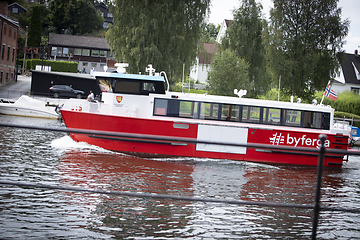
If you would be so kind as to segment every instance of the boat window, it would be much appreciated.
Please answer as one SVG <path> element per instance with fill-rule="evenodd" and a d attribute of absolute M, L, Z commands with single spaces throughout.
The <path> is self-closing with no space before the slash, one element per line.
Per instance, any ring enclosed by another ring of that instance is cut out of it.
<path fill-rule="evenodd" d="M 167 115 L 168 101 L 167 99 L 155 99 L 154 108 L 154 115 L 158 115 L 165 116 Z"/>
<path fill-rule="evenodd" d="M 111 80 L 109 79 L 98 79 L 99 83 L 100 90 L 103 92 L 112 92 Z"/>
<path fill-rule="evenodd" d="M 177 117 L 210 120 L 216 120 L 252 123 L 261 123 L 269 125 L 278 125 L 294 127 L 300 127 L 330 130 L 330 113 L 326 113 L 309 111 L 305 111 L 290 109 L 285 109 L 266 107 L 248 106 L 244 106 L 229 104 L 202 102 L 180 100 L 176 98 L 168 99 L 163 99 L 155 98 L 154 109 L 153 114 L 159 116 Z"/>
<path fill-rule="evenodd" d="M 151 93 L 155 93 L 155 87 L 154 83 L 150 82 L 144 82 L 142 85 L 142 89 L 141 94 L 149 95 L 147 94 Z"/>
<path fill-rule="evenodd" d="M 217 120 L 219 115 L 219 104 L 213 103 L 201 103 L 200 112 L 200 118 L 202 119 Z"/>
<path fill-rule="evenodd" d="M 234 105 L 224 104 L 222 105 L 221 114 L 221 120 L 230 121 L 239 121 L 239 105 Z"/>
<path fill-rule="evenodd" d="M 287 126 L 291 126 L 300 127 L 301 125 L 301 111 L 295 110 L 284 110 L 285 112 L 285 125 Z"/>
<path fill-rule="evenodd" d="M 307 128 L 327 129 L 329 129 L 330 120 L 330 116 L 328 113 L 314 112 L 309 111 L 305 111 L 304 114 L 304 127 Z"/>
<path fill-rule="evenodd" d="M 140 82 L 132 81 L 116 81 L 114 89 L 115 94 L 116 93 L 137 93 L 138 95 L 140 88 Z"/>
<path fill-rule="evenodd" d="M 198 104 L 198 102 L 186 101 L 180 101 L 179 114 L 180 117 L 192 118 L 196 118 L 197 114 Z"/>
<path fill-rule="evenodd" d="M 281 116 L 281 111 L 280 109 L 272 108 L 263 108 L 263 123 L 267 124 L 276 125 L 280 125 L 281 121 L 280 122 Z"/>
<path fill-rule="evenodd" d="M 243 106 L 242 117 L 242 121 L 244 122 L 248 122 L 259 123 L 260 121 L 260 107 L 247 106 Z"/>

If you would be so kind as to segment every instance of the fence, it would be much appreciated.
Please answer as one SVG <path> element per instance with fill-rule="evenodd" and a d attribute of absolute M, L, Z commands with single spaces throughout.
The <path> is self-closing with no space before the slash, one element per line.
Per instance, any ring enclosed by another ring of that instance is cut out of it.
<path fill-rule="evenodd" d="M 317 183 L 315 191 L 314 205 L 288 204 L 265 202 L 242 201 L 236 200 L 227 200 L 210 198 L 206 198 L 179 196 L 130 192 L 116 191 L 109 191 L 86 189 L 74 187 L 67 187 L 38 184 L 21 183 L 17 182 L 5 181 L 0 180 L 0 184 L 5 185 L 12 185 L 22 187 L 38 188 L 68 191 L 83 192 L 102 194 L 121 196 L 144 198 L 165 199 L 177 201 L 219 203 L 239 205 L 248 205 L 278 208 L 292 208 L 313 209 L 314 215 L 312 226 L 312 239 L 316 239 L 319 215 L 321 211 L 332 211 L 343 212 L 360 213 L 360 209 L 322 207 L 320 203 L 321 195 L 321 186 L 322 182 L 323 164 L 325 152 L 349 155 L 356 155 L 360 156 L 360 152 L 342 150 L 326 149 L 324 144 L 326 139 L 326 135 L 319 135 L 321 145 L 319 149 L 297 148 L 292 148 L 281 146 L 277 146 L 265 144 L 238 144 L 222 142 L 204 141 L 199 141 L 194 139 L 184 138 L 162 137 L 148 135 L 132 134 L 126 134 L 110 132 L 69 129 L 48 128 L 42 127 L 21 125 L 17 125 L 6 123 L 0 123 L 0 127 L 5 127 L 29 129 L 47 131 L 51 131 L 71 133 L 94 134 L 98 134 L 106 136 L 119 137 L 125 137 L 135 139 L 159 140 L 186 143 L 197 143 L 210 144 L 227 145 L 254 148 L 261 148 L 282 150 L 303 151 L 314 152 L 319 153 L 317 173 Z"/>

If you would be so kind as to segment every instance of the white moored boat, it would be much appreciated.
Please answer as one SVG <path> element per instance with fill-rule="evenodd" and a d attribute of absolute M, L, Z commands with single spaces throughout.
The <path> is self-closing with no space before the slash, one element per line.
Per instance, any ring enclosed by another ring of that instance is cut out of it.
<path fill-rule="evenodd" d="M 350 134 L 351 128 L 337 128 L 334 124 L 334 109 L 328 106 L 231 97 L 191 94 L 165 91 L 165 81 L 162 76 L 110 73 L 94 73 L 102 91 L 102 101 L 94 102 L 78 99 L 71 99 L 66 102 L 61 110 L 63 120 L 67 127 L 73 129 L 104 131 L 118 133 L 139 135 L 139 139 L 106 136 L 99 134 L 89 134 L 71 133 L 70 136 L 76 141 L 82 141 L 111 150 L 142 156 L 155 157 L 184 156 L 193 157 L 216 158 L 276 164 L 316 166 L 318 162 L 318 155 L 313 152 L 302 151 L 298 152 L 291 150 L 300 147 L 311 149 L 320 148 L 319 134 L 327 134 L 327 139 L 325 143 L 326 148 L 347 150 L 351 148 Z M 234 145 L 221 145 L 171 141 L 151 139 L 149 135 L 158 138 L 162 137 L 192 139 L 196 141 L 205 141 L 226 142 Z M 326 154 L 324 163 L 325 167 L 342 167 L 344 154 Z M 280 146 L 288 146 L 290 150 L 278 150 L 237 146 L 234 144 L 268 144 Z"/>
<path fill-rule="evenodd" d="M 25 95 L 23 95 L 14 102 L 6 101 L 0 101 L 0 113 L 2 114 L 19 116 L 28 117 L 36 117 L 41 118 L 58 119 L 62 116 L 56 111 L 56 107 L 52 106 L 47 106 L 44 102 L 30 97 Z"/>

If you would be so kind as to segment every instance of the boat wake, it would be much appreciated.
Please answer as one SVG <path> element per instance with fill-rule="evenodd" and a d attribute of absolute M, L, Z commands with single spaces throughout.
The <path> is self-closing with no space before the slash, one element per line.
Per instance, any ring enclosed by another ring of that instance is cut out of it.
<path fill-rule="evenodd" d="M 113 151 L 107 150 L 106 149 L 83 142 L 76 142 L 69 136 L 67 135 L 60 138 L 56 139 L 54 139 L 51 143 L 51 147 L 56 148 L 60 150 L 66 150 L 64 151 L 77 149 L 82 150 L 86 150 L 95 151 L 103 153 L 114 153 Z"/>

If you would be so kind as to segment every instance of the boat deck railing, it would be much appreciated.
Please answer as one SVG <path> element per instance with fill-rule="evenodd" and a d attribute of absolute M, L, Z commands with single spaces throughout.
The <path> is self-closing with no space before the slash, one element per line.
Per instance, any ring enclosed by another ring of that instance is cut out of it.
<path fill-rule="evenodd" d="M 328 153 L 348 155 L 355 155 L 360 156 L 360 152 L 358 151 L 337 150 L 333 149 L 326 149 L 325 146 L 326 135 L 320 135 L 319 137 L 321 144 L 319 149 L 299 148 L 291 148 L 292 151 L 305 151 L 318 153 L 317 182 L 315 192 L 315 196 L 313 204 L 291 204 L 268 202 L 242 201 L 225 199 L 209 198 L 193 197 L 169 195 L 156 194 L 122 191 L 110 191 L 91 189 L 86 189 L 77 187 L 40 184 L 21 182 L 16 182 L 0 180 L 0 185 L 10 185 L 29 188 L 34 188 L 49 189 L 67 191 L 92 193 L 110 195 L 132 197 L 142 198 L 163 199 L 178 201 L 196 202 L 217 203 L 236 205 L 245 205 L 276 208 L 294 208 L 309 209 L 313 210 L 312 234 L 311 239 L 316 239 L 319 216 L 320 212 L 328 211 L 337 212 L 341 212 L 360 213 L 360 209 L 352 208 L 326 207 L 320 205 L 323 167 L 325 152 Z M 138 139 L 147 139 L 186 143 L 199 143 L 225 145 L 244 147 L 283 150 L 289 150 L 289 147 L 280 146 L 265 144 L 238 144 L 222 142 L 204 141 L 199 141 L 195 139 L 185 138 L 163 137 L 147 135 L 114 133 L 114 132 L 93 131 L 77 129 L 63 129 L 55 128 L 20 125 L 5 123 L 0 123 L 0 127 L 19 128 L 36 130 L 88 134 L 98 134 L 106 136 L 123 137 Z"/>

